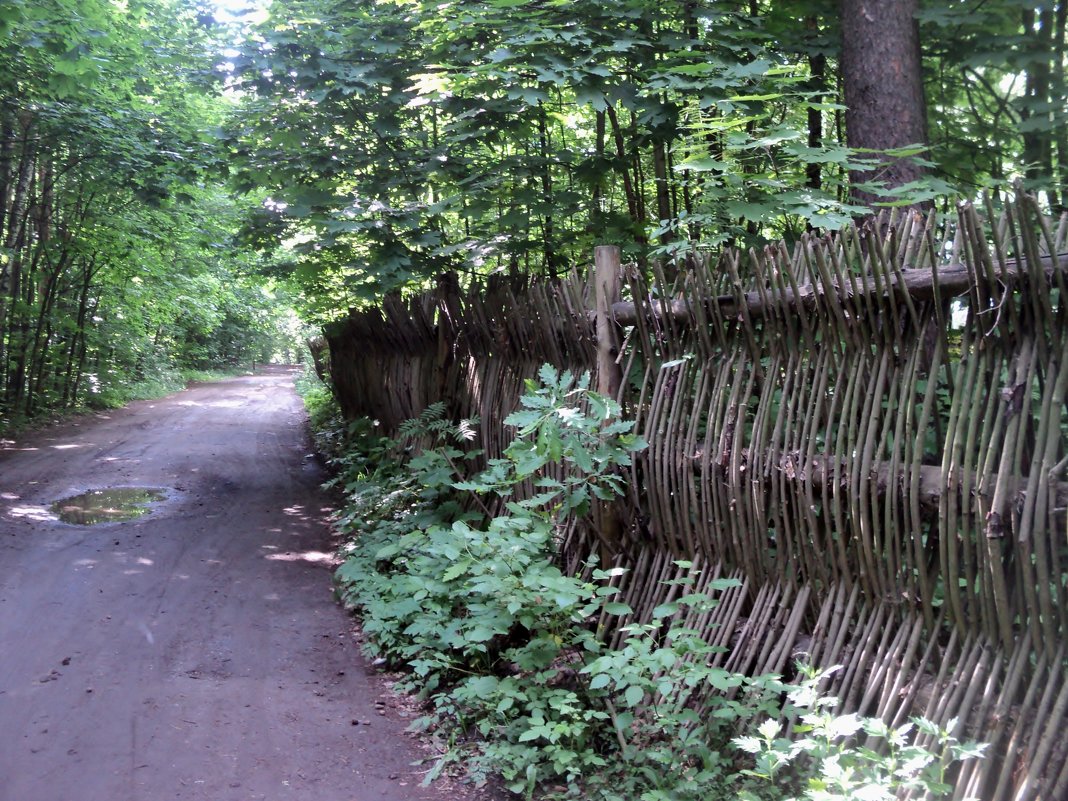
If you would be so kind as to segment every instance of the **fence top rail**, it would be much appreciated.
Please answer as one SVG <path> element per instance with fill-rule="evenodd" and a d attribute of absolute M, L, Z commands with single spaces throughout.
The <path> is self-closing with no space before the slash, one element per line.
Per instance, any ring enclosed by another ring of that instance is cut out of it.
<path fill-rule="evenodd" d="M 929 301 L 938 296 L 949 298 L 964 295 L 974 287 L 976 279 L 975 269 L 957 261 L 940 267 L 902 271 L 888 276 L 887 284 L 881 285 L 870 277 L 858 279 L 858 285 L 867 289 L 856 293 L 853 287 L 811 282 L 800 285 L 797 289 L 769 287 L 763 291 L 752 291 L 736 294 L 723 294 L 695 302 L 687 299 L 665 300 L 662 304 L 640 305 L 628 300 L 613 303 L 610 310 L 616 323 L 624 326 L 635 325 L 642 314 L 655 318 L 670 318 L 682 324 L 695 318 L 695 306 L 702 303 L 706 312 L 714 305 L 724 318 L 746 315 L 751 319 L 759 319 L 786 310 L 813 310 L 820 300 L 833 294 L 840 298 L 849 297 L 860 300 L 863 295 L 885 299 L 904 293 L 915 301 Z M 1049 280 L 1055 271 L 1068 272 L 1068 252 L 1040 257 L 1039 264 Z M 1012 258 L 998 272 L 998 279 L 1010 279 L 1030 272 L 1028 266 Z"/>

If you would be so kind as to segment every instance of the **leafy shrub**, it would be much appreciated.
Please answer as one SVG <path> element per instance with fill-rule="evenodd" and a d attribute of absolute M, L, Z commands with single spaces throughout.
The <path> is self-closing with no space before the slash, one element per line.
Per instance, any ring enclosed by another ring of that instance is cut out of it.
<path fill-rule="evenodd" d="M 954 789 L 946 780 L 951 763 L 981 756 L 986 746 L 974 743 L 962 743 L 952 734 L 957 720 L 951 720 L 944 728 L 921 718 L 892 729 L 882 719 L 834 714 L 837 699 L 819 694 L 819 682 L 839 667 L 819 671 L 804 666 L 801 681 L 787 692 L 791 717 L 801 719 L 794 726 L 795 737 L 785 737 L 782 722 L 770 718 L 762 722 L 753 735 L 737 737 L 733 742 L 739 749 L 754 756 L 754 765 L 744 775 L 760 780 L 739 796 L 740 801 L 755 801 L 762 797 L 754 790 L 761 787 L 774 798 L 808 798 L 823 801 L 895 801 L 903 791 L 918 791 L 921 797 L 944 797 Z M 921 739 L 931 742 L 931 747 L 921 743 Z M 782 793 L 787 788 L 796 792 Z"/>

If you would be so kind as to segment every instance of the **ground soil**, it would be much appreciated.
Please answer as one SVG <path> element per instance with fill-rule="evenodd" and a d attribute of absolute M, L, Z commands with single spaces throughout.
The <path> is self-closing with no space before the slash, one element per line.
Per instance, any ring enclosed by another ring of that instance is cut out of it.
<path fill-rule="evenodd" d="M 301 405 L 292 388 L 293 370 L 277 368 L 252 376 L 199 385 L 177 395 L 83 418 L 4 443 L 0 458 L 0 801 L 154 801 L 166 799 L 340 801 L 463 801 L 474 796 L 456 785 L 421 788 L 420 745 L 404 732 L 409 713 L 365 666 L 354 643 L 351 621 L 331 598 L 329 500 L 319 489 L 323 472 L 309 451 Z M 64 525 L 48 513 L 52 502 L 85 490 L 116 486 L 162 487 L 169 495 L 153 514 L 138 520 L 89 526 Z"/>

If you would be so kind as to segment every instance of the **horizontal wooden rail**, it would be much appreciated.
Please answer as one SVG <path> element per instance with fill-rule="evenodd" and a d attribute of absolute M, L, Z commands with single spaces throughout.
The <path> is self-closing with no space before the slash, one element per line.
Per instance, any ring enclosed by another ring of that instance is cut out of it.
<path fill-rule="evenodd" d="M 832 487 L 836 481 L 834 458 L 820 455 L 806 461 L 798 453 L 780 453 L 775 468 L 792 481 L 810 482 L 814 491 L 819 492 Z M 932 520 L 938 517 L 941 498 L 947 489 L 956 490 L 959 494 L 965 485 L 961 474 L 945 478 L 942 467 L 935 465 L 920 465 L 915 468 L 919 480 L 916 489 L 916 497 L 923 520 Z M 911 468 L 905 465 L 894 468 L 885 463 L 874 463 L 867 473 L 874 481 L 874 489 L 883 497 L 895 482 L 899 482 L 903 490 L 911 492 Z M 1068 511 L 1068 482 L 1051 482 L 1049 488 L 1054 495 L 1057 513 L 1062 516 Z M 968 485 L 972 497 L 991 491 L 997 483 L 997 474 L 988 474 L 981 488 L 979 477 L 972 473 Z M 838 459 L 837 482 L 841 490 L 852 491 L 852 466 L 842 459 Z M 689 458 L 689 463 L 694 471 L 704 470 L 706 463 L 713 473 L 722 475 L 723 469 L 719 462 L 705 459 L 700 453 Z M 1025 476 L 1018 479 L 1012 479 L 1007 496 L 1012 500 L 1025 490 L 1029 479 Z M 638 455 L 638 461 L 643 460 L 643 455 Z"/>
<path fill-rule="evenodd" d="M 890 276 L 889 287 L 880 289 L 882 282 L 870 275 L 856 277 L 856 285 L 869 288 L 870 294 L 885 298 L 905 291 L 914 301 L 931 301 L 937 293 L 944 298 L 966 294 L 974 286 L 974 271 L 965 265 L 952 263 L 934 270 L 908 270 Z M 819 299 L 827 294 L 825 285 L 808 283 L 795 290 L 788 288 L 781 291 L 769 287 L 764 293 L 752 291 L 740 295 L 721 295 L 704 301 L 706 313 L 710 312 L 713 303 L 717 307 L 719 315 L 727 318 L 738 317 L 744 311 L 752 319 L 759 319 L 777 311 L 814 309 Z M 691 301 L 683 298 L 651 304 L 653 318 L 667 317 L 684 323 L 694 318 L 695 310 Z M 639 317 L 638 307 L 632 302 L 623 301 L 612 304 L 612 315 L 617 324 L 624 326 L 635 325 Z M 1068 272 L 1068 253 L 1041 257 L 1040 263 L 1049 278 L 1055 269 Z M 1000 277 L 1013 277 L 1020 274 L 1021 268 L 1017 260 L 1010 260 L 995 272 Z M 839 296 L 864 297 L 854 293 L 852 285 L 839 290 Z"/>

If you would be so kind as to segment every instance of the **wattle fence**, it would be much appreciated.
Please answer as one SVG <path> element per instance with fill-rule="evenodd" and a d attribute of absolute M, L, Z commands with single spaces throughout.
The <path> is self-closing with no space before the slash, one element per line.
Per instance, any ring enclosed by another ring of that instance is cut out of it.
<path fill-rule="evenodd" d="M 649 444 L 629 475 L 631 493 L 615 513 L 578 526 L 563 546 L 562 560 L 575 570 L 592 551 L 628 568 L 621 589 L 641 621 L 679 589 L 667 581 L 691 575 L 699 589 L 719 575 L 741 579 L 714 609 L 686 621 L 722 648 L 721 664 L 747 673 L 781 672 L 797 657 L 819 666 L 842 665 L 827 683 L 846 708 L 898 723 L 920 714 L 992 745 L 985 759 L 964 764 L 954 797 L 1011 800 L 1068 798 L 1068 422 L 1068 216 L 1052 220 L 1026 195 L 1001 210 L 967 204 L 941 229 L 933 216 L 887 216 L 860 231 L 723 257 L 718 263 L 692 266 L 671 283 L 647 280 L 635 269 L 613 270 L 612 250 L 599 249 L 597 273 L 557 283 L 495 281 L 463 291 L 447 276 L 433 293 L 353 313 L 327 332 L 333 385 L 347 415 L 376 417 L 387 432 L 438 400 L 457 418 L 478 416 L 487 455 L 497 454 L 511 437 L 501 423 L 540 364 L 596 372 L 599 387 L 615 393 Z M 617 276 L 629 287 L 629 300 L 618 297 Z"/>

